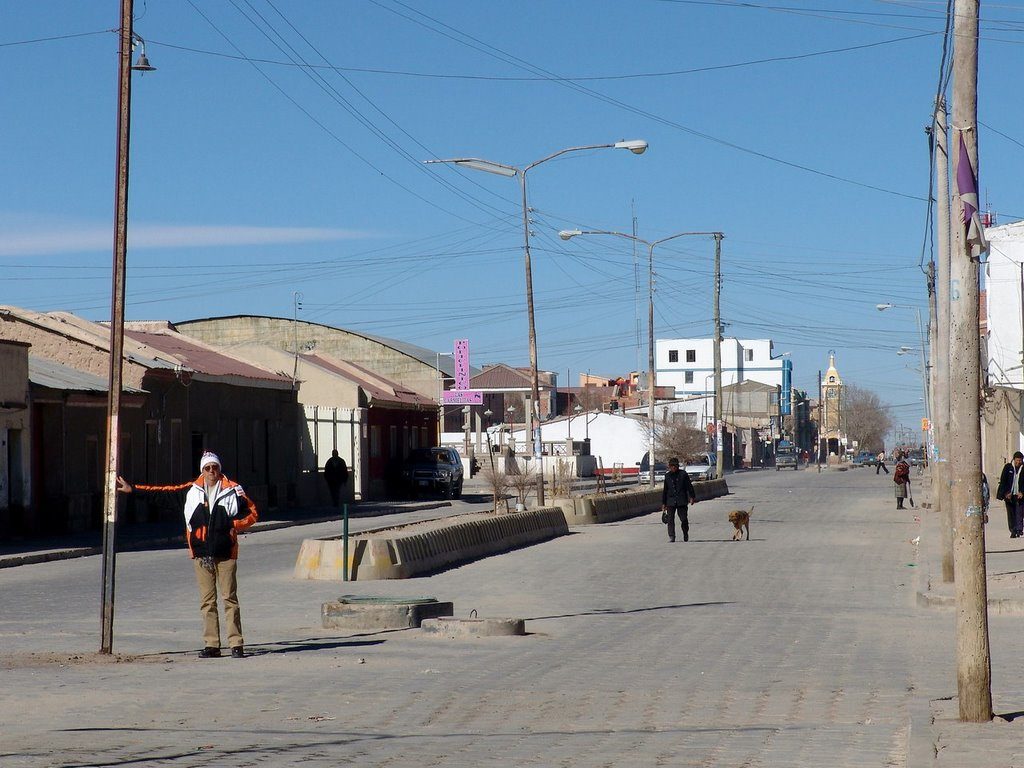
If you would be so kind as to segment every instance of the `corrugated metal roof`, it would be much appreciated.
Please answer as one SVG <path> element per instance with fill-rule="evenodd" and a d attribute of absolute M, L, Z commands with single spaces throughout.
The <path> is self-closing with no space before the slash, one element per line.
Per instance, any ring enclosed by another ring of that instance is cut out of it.
<path fill-rule="evenodd" d="M 109 392 L 108 380 L 98 376 L 85 372 L 39 357 L 30 355 L 28 364 L 29 370 L 29 379 L 32 384 L 53 389 L 80 392 Z M 134 394 L 145 394 L 144 390 L 123 386 L 123 392 Z"/>
<path fill-rule="evenodd" d="M 373 372 L 355 363 L 336 358 L 313 354 L 304 354 L 301 359 L 310 361 L 322 368 L 345 378 L 355 383 L 373 400 L 384 402 L 392 402 L 436 408 L 438 404 L 433 400 L 406 389 L 400 385 Z"/>
<path fill-rule="evenodd" d="M 448 377 L 454 376 L 454 364 L 449 353 L 445 352 L 439 353 L 415 344 L 381 336 L 374 335 L 351 329 L 338 327 L 306 320 L 298 320 L 299 324 L 321 327 L 340 331 L 365 338 L 396 350 L 425 364 L 432 368 L 437 367 Z M 187 325 L 187 323 L 247 317 L 254 317 L 293 322 L 292 318 L 281 318 L 273 316 L 249 315 L 229 315 L 227 316 L 217 316 L 178 321 L 178 325 Z M 470 366 L 470 376 L 478 374 L 481 370 L 475 366 Z"/>
<path fill-rule="evenodd" d="M 173 331 L 151 333 L 126 329 L 124 334 L 136 342 L 173 356 L 180 360 L 182 364 L 196 372 L 216 376 L 236 376 L 242 378 L 291 383 L 291 378 L 251 364 L 207 346 L 195 340 Z"/>

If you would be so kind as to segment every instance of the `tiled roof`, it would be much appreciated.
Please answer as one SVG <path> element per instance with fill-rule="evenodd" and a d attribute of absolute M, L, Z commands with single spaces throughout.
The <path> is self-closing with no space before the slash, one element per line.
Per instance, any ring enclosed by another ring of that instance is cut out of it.
<path fill-rule="evenodd" d="M 471 379 L 471 388 L 479 389 L 508 390 L 530 388 L 532 383 L 529 373 L 502 364 L 498 364 L 485 368 L 482 372 Z"/>

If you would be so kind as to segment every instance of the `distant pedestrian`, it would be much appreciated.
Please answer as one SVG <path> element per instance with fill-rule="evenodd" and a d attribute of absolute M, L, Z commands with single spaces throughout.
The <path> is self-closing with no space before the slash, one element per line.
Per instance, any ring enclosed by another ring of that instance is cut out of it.
<path fill-rule="evenodd" d="M 684 541 L 688 541 L 689 524 L 688 517 L 688 504 L 696 504 L 695 491 L 688 475 L 680 469 L 680 463 L 678 458 L 672 457 L 668 463 L 668 470 L 665 475 L 663 483 L 662 500 L 662 520 L 667 524 L 669 541 L 675 542 L 675 518 L 678 513 Z"/>
<path fill-rule="evenodd" d="M 877 455 L 876 475 L 878 475 L 880 471 L 884 471 L 888 476 L 889 472 L 886 466 L 885 462 L 886 456 L 884 451 L 882 451 Z"/>
<path fill-rule="evenodd" d="M 324 473 L 324 477 L 329 489 L 333 505 L 336 509 L 339 505 L 340 490 L 347 484 L 348 472 L 346 462 L 339 456 L 337 448 L 332 451 L 332 457 L 325 462 Z"/>
<path fill-rule="evenodd" d="M 238 549 L 237 532 L 251 527 L 258 519 L 256 507 L 240 486 L 222 474 L 220 459 L 215 453 L 205 452 L 200 462 L 201 475 L 193 481 L 178 485 L 164 486 L 132 485 L 118 476 L 118 491 L 124 493 L 138 492 L 141 496 L 175 502 L 178 508 L 183 510 L 187 541 L 198 583 L 204 627 L 203 633 L 204 647 L 198 655 L 203 658 L 220 657 L 220 630 L 217 601 L 219 590 L 227 624 L 227 638 L 232 657 L 243 658 L 245 654 L 237 592 L 237 563 Z"/>
<path fill-rule="evenodd" d="M 893 473 L 893 480 L 895 484 L 895 496 L 897 504 L 896 509 L 904 509 L 903 505 L 904 499 L 910 495 L 910 466 L 902 454 L 899 454 Z"/>
<path fill-rule="evenodd" d="M 983 510 L 983 523 L 986 524 L 989 522 L 990 492 L 990 487 L 985 473 L 983 472 L 981 476 L 982 512 Z"/>
<path fill-rule="evenodd" d="M 1024 468 L 1024 455 L 1019 451 L 1013 454 L 1012 462 L 1006 464 L 1002 470 L 997 488 L 996 499 L 1004 501 L 1011 538 L 1021 537 L 1024 532 L 1024 477 L 1022 477 L 1022 468 Z"/>

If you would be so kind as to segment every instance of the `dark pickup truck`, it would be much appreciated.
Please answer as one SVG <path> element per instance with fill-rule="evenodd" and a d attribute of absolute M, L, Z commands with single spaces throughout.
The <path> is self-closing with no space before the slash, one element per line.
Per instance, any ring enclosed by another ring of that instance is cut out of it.
<path fill-rule="evenodd" d="M 455 449 L 442 447 L 414 449 L 410 454 L 402 468 L 402 480 L 406 491 L 415 496 L 424 491 L 440 493 L 448 498 L 460 498 L 462 494 L 464 472 L 461 457 Z"/>

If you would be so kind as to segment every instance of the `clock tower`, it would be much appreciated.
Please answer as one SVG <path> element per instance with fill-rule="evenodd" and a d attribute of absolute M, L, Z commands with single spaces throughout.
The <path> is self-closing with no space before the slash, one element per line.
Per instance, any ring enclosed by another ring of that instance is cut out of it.
<path fill-rule="evenodd" d="M 840 450 L 843 421 L 843 383 L 835 365 L 835 350 L 829 350 L 829 365 L 821 385 L 821 394 L 822 412 L 820 430 L 820 438 L 826 439 L 826 455 L 833 453 L 838 454 Z"/>

